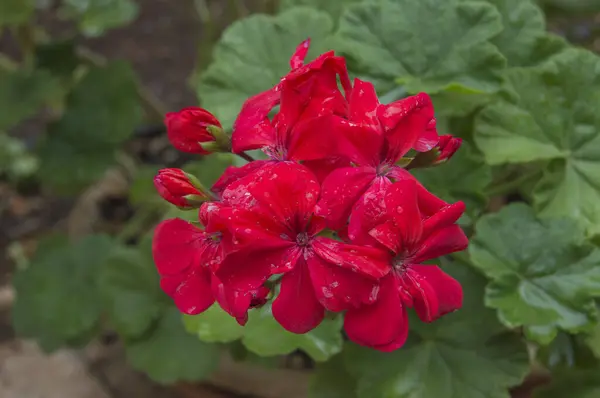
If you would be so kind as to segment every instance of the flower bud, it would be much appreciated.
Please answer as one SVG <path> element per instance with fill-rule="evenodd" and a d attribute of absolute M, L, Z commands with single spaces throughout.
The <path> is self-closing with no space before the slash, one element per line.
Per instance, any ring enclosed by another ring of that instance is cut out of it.
<path fill-rule="evenodd" d="M 216 117 L 204 109 L 197 107 L 188 107 L 176 112 L 171 112 L 166 114 L 165 119 L 165 124 L 167 128 L 167 134 L 170 141 L 175 148 L 183 152 L 199 154 L 205 155 L 217 151 L 221 152 L 230 150 L 230 138 L 223 130 L 220 123 Z M 203 147 L 202 143 L 210 143 L 214 142 L 213 146 Z"/>
<path fill-rule="evenodd" d="M 456 152 L 460 147 L 462 143 L 462 139 L 451 135 L 443 135 L 439 137 L 438 143 L 434 148 L 429 151 L 417 154 L 414 159 L 410 162 L 406 168 L 410 169 L 417 168 L 422 168 L 439 165 L 449 160 Z"/>
<path fill-rule="evenodd" d="M 210 199 L 203 191 L 203 188 L 196 178 L 186 173 L 180 169 L 171 168 L 159 170 L 154 179 L 154 184 L 161 197 L 172 204 L 182 209 L 190 209 L 199 208 L 201 204 Z"/>

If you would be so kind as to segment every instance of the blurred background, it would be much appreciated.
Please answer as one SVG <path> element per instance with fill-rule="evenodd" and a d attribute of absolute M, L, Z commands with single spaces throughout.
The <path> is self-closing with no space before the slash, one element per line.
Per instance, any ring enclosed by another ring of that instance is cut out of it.
<path fill-rule="evenodd" d="M 125 247 L 147 247 L 149 230 L 168 212 L 153 190 L 152 178 L 158 168 L 185 166 L 207 181 L 216 178 L 228 164 L 228 160 L 203 161 L 177 152 L 168 143 L 162 121 L 164 113 L 199 104 L 203 95 L 196 90 L 198 74 L 209 64 L 214 43 L 229 24 L 252 13 L 275 13 L 279 8 L 279 0 L 56 0 L 0 0 L 0 265 L 0 398 L 40 398 L 203 397 L 254 397 L 261 384 L 270 384 L 271 391 L 262 391 L 263 397 L 303 395 L 302 387 L 291 386 L 284 371 L 264 383 L 264 374 L 226 366 L 207 383 L 181 383 L 165 387 L 151 379 L 153 369 L 134 370 L 126 356 L 121 335 L 94 323 L 83 327 L 88 336 L 44 333 L 37 329 L 51 328 L 54 323 L 73 323 L 68 313 L 78 305 L 64 309 L 65 314 L 34 314 L 40 318 L 53 318 L 37 323 L 18 318 L 19 334 L 43 340 L 39 345 L 17 338 L 11 316 L 14 298 L 13 280 L 14 271 L 27 268 L 31 261 L 60 263 L 51 275 L 28 275 L 32 303 L 47 302 L 51 310 L 53 298 L 34 294 L 43 290 L 46 278 L 78 279 L 70 264 L 79 260 L 93 262 L 102 243 L 88 251 L 79 238 L 91 235 L 98 240 L 109 234 Z M 550 30 L 596 52 L 600 51 L 600 0 L 548 0 L 543 2 Z M 288 369 L 308 368 L 306 356 L 298 353 L 282 359 Z M 94 311 L 94 297 L 90 297 L 83 312 Z M 90 288 L 75 281 L 64 290 Z"/>

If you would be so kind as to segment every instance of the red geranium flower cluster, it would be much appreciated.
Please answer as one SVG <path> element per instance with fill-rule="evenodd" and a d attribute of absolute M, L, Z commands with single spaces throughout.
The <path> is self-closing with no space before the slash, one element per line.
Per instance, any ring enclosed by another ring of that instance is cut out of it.
<path fill-rule="evenodd" d="M 424 262 L 466 248 L 468 240 L 456 222 L 465 210 L 462 202 L 449 204 L 429 192 L 407 170 L 412 168 L 433 166 L 447 161 L 460 146 L 460 138 L 438 135 L 430 96 L 424 93 L 381 105 L 372 84 L 357 79 L 351 84 L 344 59 L 329 52 L 304 65 L 309 42 L 302 43 L 290 60 L 291 70 L 276 86 L 245 101 L 229 138 L 216 118 L 205 110 L 188 108 L 166 116 L 169 137 L 176 147 L 189 152 L 231 151 L 249 159 L 245 151 L 261 149 L 268 159 L 251 161 L 241 167 L 229 167 L 209 191 L 193 177 L 179 170 L 162 170 L 154 181 L 162 197 L 181 208 L 199 208 L 199 223 L 176 219 L 166 220 L 156 228 L 153 252 L 163 289 L 183 313 L 199 314 L 216 302 L 243 325 L 247 320 L 247 311 L 271 299 L 274 318 L 289 332 L 306 333 L 320 324 L 327 312 L 345 312 L 344 331 L 353 342 L 383 351 L 393 351 L 404 344 L 408 331 L 407 308 L 414 308 L 421 320 L 428 323 L 462 306 L 462 290 L 460 284 L 436 266 Z M 270 116 L 278 104 L 277 114 Z"/>

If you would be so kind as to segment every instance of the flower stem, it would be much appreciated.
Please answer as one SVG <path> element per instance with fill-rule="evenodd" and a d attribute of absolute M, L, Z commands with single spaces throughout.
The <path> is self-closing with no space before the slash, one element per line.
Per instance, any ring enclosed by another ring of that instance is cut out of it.
<path fill-rule="evenodd" d="M 255 161 L 255 159 L 251 156 L 244 152 L 237 154 L 236 155 L 249 162 Z"/>

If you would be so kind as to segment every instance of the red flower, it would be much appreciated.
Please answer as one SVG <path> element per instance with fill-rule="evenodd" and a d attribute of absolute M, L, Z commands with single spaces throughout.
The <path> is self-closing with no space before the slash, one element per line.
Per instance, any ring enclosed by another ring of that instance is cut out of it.
<path fill-rule="evenodd" d="M 165 124 L 167 128 L 167 134 L 170 141 L 175 148 L 183 152 L 205 155 L 210 153 L 199 144 L 203 142 L 215 141 L 215 138 L 209 129 L 212 125 L 220 129 L 221 125 L 217 118 L 204 109 L 197 107 L 188 107 L 176 112 L 171 112 L 166 114 L 165 119 Z"/>
<path fill-rule="evenodd" d="M 462 143 L 462 139 L 451 135 L 443 135 L 439 137 L 438 144 L 435 149 L 439 150 L 439 154 L 435 162 L 437 164 L 448 161 L 456 152 L 460 147 Z"/>
<path fill-rule="evenodd" d="M 349 122 L 336 124 L 336 128 L 343 131 L 344 140 L 340 144 L 341 153 L 349 158 L 358 167 L 337 168 L 323 182 L 322 197 L 318 205 L 317 214 L 326 218 L 328 224 L 332 229 L 339 230 L 345 226 L 353 206 L 364 193 L 373 185 L 410 178 L 407 172 L 395 163 L 412 148 L 424 149 L 433 147 L 436 143 L 428 138 L 431 131 L 435 131 L 434 110 L 429 96 L 423 93 L 397 101 L 388 105 L 380 105 L 372 84 L 356 79 L 350 99 L 349 108 Z"/>
<path fill-rule="evenodd" d="M 189 175 L 180 169 L 171 168 L 169 169 L 160 169 L 154 180 L 154 184 L 161 197 L 167 201 L 183 209 L 188 209 L 197 208 L 209 198 L 195 186 L 194 182 L 195 178 Z"/>
<path fill-rule="evenodd" d="M 216 274 L 227 286 L 240 291 L 252 290 L 262 285 L 271 275 L 282 274 L 280 292 L 272 306 L 273 317 L 287 330 L 297 333 L 304 333 L 316 327 L 323 320 L 325 310 L 338 311 L 374 302 L 377 292 L 377 279 L 382 277 L 388 270 L 388 254 L 378 249 L 345 244 L 318 235 L 324 228 L 323 220 L 313 215 L 313 210 L 319 195 L 319 185 L 313 174 L 304 166 L 291 162 L 281 162 L 269 168 L 264 168 L 233 183 L 223 193 L 223 201 L 228 204 L 219 213 L 223 223 L 228 226 L 228 235 L 224 239 L 224 247 L 229 253 Z"/>
<path fill-rule="evenodd" d="M 177 218 L 163 221 L 156 228 L 153 241 L 153 256 L 159 274 L 161 278 L 160 285 L 164 292 L 171 297 L 181 312 L 193 315 L 198 314 L 208 309 L 216 299 L 223 309 L 237 319 L 242 326 L 247 320 L 247 309 L 264 302 L 269 290 L 261 286 L 245 292 L 241 292 L 226 288 L 214 274 L 223 260 L 223 251 L 221 241 L 222 227 L 214 216 L 214 212 L 217 207 L 211 203 L 207 203 L 201 207 L 200 219 L 207 229 L 202 229 L 197 225 Z"/>
<path fill-rule="evenodd" d="M 422 262 L 465 249 L 468 244 L 467 238 L 459 226 L 454 224 L 464 211 L 464 203 L 448 204 L 429 216 L 423 214 L 415 181 L 404 180 L 379 191 L 377 196 L 369 199 L 368 204 L 353 211 L 351 218 L 363 229 L 350 235 L 354 243 L 372 245 L 389 251 L 392 255 L 388 265 L 389 273 L 382 279 L 377 301 L 373 304 L 350 310 L 346 313 L 344 326 L 349 338 L 357 343 L 385 351 L 392 351 L 403 345 L 408 333 L 407 307 L 414 307 L 422 322 L 431 322 L 445 314 L 459 309 L 462 305 L 462 288 L 458 282 L 433 265 L 421 265 Z"/>

